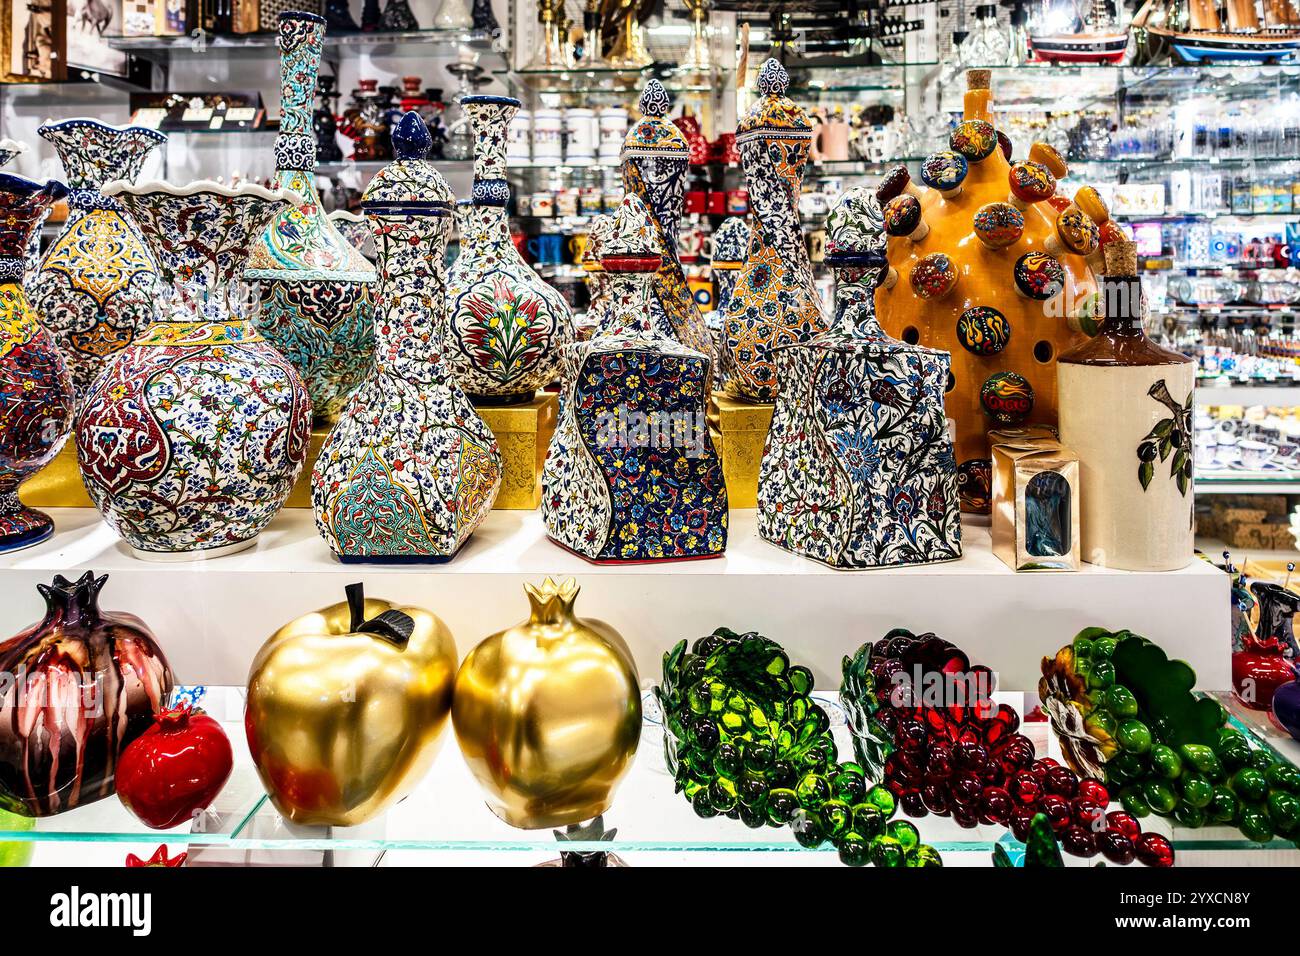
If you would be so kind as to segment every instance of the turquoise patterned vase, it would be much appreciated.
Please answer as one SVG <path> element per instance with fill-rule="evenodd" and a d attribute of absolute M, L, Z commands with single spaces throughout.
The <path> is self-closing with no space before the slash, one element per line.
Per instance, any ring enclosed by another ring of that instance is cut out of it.
<path fill-rule="evenodd" d="M 838 569 L 855 569 L 949 561 L 961 557 L 961 531 L 955 462 L 942 401 L 949 374 L 949 353 L 896 341 L 882 331 L 875 314 L 874 293 L 887 274 L 886 235 L 874 190 L 862 185 L 846 192 L 828 219 L 828 262 L 836 271 L 836 317 L 832 329 L 807 343 L 779 347 L 773 351 L 780 389 L 760 468 L 758 495 L 758 531 L 765 540 Z"/>
<path fill-rule="evenodd" d="M 283 355 L 260 335 L 249 319 L 251 292 L 239 282 L 252 237 L 299 196 L 246 183 L 234 189 L 206 180 L 179 187 L 157 182 L 134 185 L 122 181 L 106 184 L 104 193 L 117 199 L 138 225 L 157 262 L 163 290 L 156 321 L 128 347 L 120 351 L 93 384 L 78 412 L 75 427 L 81 473 L 91 499 L 138 557 L 163 561 L 213 557 L 247 548 L 283 506 L 305 462 L 310 434 L 310 401 L 300 376 Z"/>
<path fill-rule="evenodd" d="M 303 204 L 287 208 L 255 239 L 244 278 L 260 283 L 261 308 L 255 320 L 263 334 L 279 348 L 301 373 L 311 396 L 315 418 L 333 422 L 350 393 L 366 375 L 373 362 L 374 336 L 371 285 L 376 280 L 375 269 L 326 216 L 315 183 L 316 141 L 312 126 L 312 107 L 325 33 L 324 19 L 311 13 L 289 12 L 280 14 L 278 39 L 281 58 L 281 124 L 275 147 L 277 168 L 274 187 L 299 194 Z"/>
<path fill-rule="evenodd" d="M 460 105 L 468 117 L 475 137 L 473 201 L 459 206 L 460 253 L 448 277 L 448 322 L 445 358 L 462 389 L 478 404 L 511 404 L 529 401 L 536 391 L 557 379 L 560 349 L 574 340 L 572 317 L 565 299 L 525 262 L 511 239 L 506 208 L 510 195 L 506 172 L 506 135 L 521 102 L 506 96 L 464 96 Z"/>
<path fill-rule="evenodd" d="M 444 259 L 452 218 L 452 192 L 426 156 L 433 143 L 422 118 L 413 110 L 402 117 L 393 131 L 394 161 L 377 174 L 364 193 L 361 207 L 373 226 L 379 267 L 376 361 L 369 376 L 349 399 L 321 451 L 312 475 L 312 499 L 318 529 L 332 552 L 345 563 L 436 563 L 450 560 L 491 510 L 500 487 L 502 464 L 496 438 L 462 392 L 443 357 L 447 302 Z"/>
<path fill-rule="evenodd" d="M 152 321 L 158 276 L 157 267 L 135 223 L 123 213 L 119 203 L 103 194 L 101 187 L 110 180 L 135 180 L 148 156 L 167 139 L 162 133 L 140 126 L 111 126 L 92 119 L 79 118 L 44 124 L 37 132 L 54 146 L 67 173 L 69 215 L 58 237 L 52 242 L 28 285 L 31 301 L 67 358 L 79 400 L 84 397 L 94 380 L 113 355 L 130 344 Z"/>
<path fill-rule="evenodd" d="M 712 359 L 667 337 L 653 320 L 649 306 L 652 283 L 665 253 L 646 206 L 634 195 L 625 196 L 611 231 L 600 244 L 601 261 L 608 278 L 611 307 L 606 322 L 591 340 L 568 347 L 559 421 L 543 469 L 542 515 L 549 537 L 563 547 L 595 563 L 637 563 L 717 557 L 726 549 L 728 521 L 727 493 L 720 462 L 706 424 Z"/>

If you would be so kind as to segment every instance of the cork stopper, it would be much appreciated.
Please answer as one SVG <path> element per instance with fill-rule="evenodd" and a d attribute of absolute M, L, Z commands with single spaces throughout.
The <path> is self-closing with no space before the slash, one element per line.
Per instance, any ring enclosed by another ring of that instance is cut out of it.
<path fill-rule="evenodd" d="M 991 81 L 991 70 L 987 69 L 970 69 L 966 71 L 967 91 L 980 90 L 989 90 Z"/>
<path fill-rule="evenodd" d="M 1105 261 L 1105 275 L 1113 277 L 1137 276 L 1137 246 L 1133 241 L 1126 239 L 1117 239 L 1103 246 Z"/>

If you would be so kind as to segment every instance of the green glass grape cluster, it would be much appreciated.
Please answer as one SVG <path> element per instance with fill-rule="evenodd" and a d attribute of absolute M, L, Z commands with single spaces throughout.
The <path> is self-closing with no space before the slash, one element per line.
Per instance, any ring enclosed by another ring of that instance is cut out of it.
<path fill-rule="evenodd" d="M 1116 788 L 1123 807 L 1136 818 L 1157 813 L 1188 829 L 1217 824 L 1235 827 L 1251 841 L 1267 842 L 1278 836 L 1300 842 L 1300 770 L 1266 748 L 1253 749 L 1246 735 L 1229 725 L 1227 712 L 1216 699 L 1194 695 L 1195 674 L 1184 661 L 1170 660 L 1158 645 L 1131 632 L 1089 628 L 1077 635 L 1071 644 L 1043 661 L 1040 694 L 1061 743 L 1063 755 L 1077 772 L 1097 776 Z"/>
<path fill-rule="evenodd" d="M 814 679 L 808 668 L 792 664 L 779 644 L 754 632 L 740 634 L 723 627 L 696 641 L 689 653 L 684 640 L 664 656 L 662 684 L 653 691 L 664 713 L 666 759 L 678 792 L 683 792 L 699 817 L 728 816 L 752 828 L 790 826 L 798 843 L 811 848 L 829 841 L 836 847 L 841 861 L 851 866 L 941 866 L 938 852 L 921 842 L 917 827 L 905 820 L 893 820 L 896 800 L 884 786 L 870 786 L 861 765 L 839 761 L 827 714 L 810 696 Z"/>

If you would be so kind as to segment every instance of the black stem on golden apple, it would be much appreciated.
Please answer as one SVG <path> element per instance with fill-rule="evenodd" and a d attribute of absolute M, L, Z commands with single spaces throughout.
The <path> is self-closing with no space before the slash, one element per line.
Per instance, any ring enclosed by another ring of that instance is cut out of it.
<path fill-rule="evenodd" d="M 405 647 L 413 633 L 415 622 L 408 614 L 392 609 L 384 611 L 372 619 L 365 620 L 364 583 L 358 582 L 345 587 L 350 613 L 350 631 L 354 633 L 370 633 L 382 638 L 400 647 Z"/>

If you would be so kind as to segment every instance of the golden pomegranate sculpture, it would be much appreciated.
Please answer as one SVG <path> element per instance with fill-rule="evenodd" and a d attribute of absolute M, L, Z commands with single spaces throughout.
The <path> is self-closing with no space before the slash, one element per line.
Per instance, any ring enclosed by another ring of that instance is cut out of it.
<path fill-rule="evenodd" d="M 572 578 L 559 585 L 548 578 L 542 586 L 524 585 L 532 608 L 529 620 L 488 637 L 466 656 L 456 679 L 452 719 L 462 753 L 488 797 L 489 808 L 510 825 L 526 829 L 565 826 L 593 818 L 609 809 L 615 789 L 633 761 L 641 731 L 641 703 L 638 673 L 630 651 L 619 633 L 601 621 L 577 618 L 572 608 L 580 587 Z"/>
<path fill-rule="evenodd" d="M 421 780 L 434 759 L 450 709 L 458 655 L 452 636 L 439 618 L 425 609 L 365 598 L 360 583 L 347 587 L 348 600 L 295 619 L 278 630 L 260 650 L 250 669 L 244 725 L 253 762 L 275 808 L 287 819 L 300 825 L 355 826 L 379 814 L 406 796 Z"/>
<path fill-rule="evenodd" d="M 919 169 L 925 186 L 913 184 L 905 167 L 896 167 L 883 178 L 878 193 L 889 234 L 888 260 L 897 272 L 876 292 L 879 320 L 888 333 L 905 341 L 950 351 L 952 375 L 945 399 L 947 414 L 956 421 L 956 454 L 963 511 L 986 513 L 990 502 L 989 429 L 1023 423 L 1057 424 L 1056 357 L 1096 332 L 1097 285 L 1090 266 L 1099 261 L 1099 243 L 1121 235 L 1094 190 L 1084 186 L 1073 201 L 1057 194 L 1056 181 L 1068 173 L 1064 159 L 1047 143 L 1034 143 L 1025 161 L 1010 162 L 1011 143 L 993 127 L 988 70 L 970 70 L 963 121 L 951 133 L 949 148 L 927 158 Z"/>

